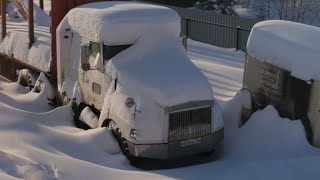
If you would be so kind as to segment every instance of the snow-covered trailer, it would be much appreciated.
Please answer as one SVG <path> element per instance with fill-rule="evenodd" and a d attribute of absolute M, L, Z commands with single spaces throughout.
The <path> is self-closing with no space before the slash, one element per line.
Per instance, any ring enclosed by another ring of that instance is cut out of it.
<path fill-rule="evenodd" d="M 313 144 L 320 147 L 320 53 L 320 28 L 288 21 L 273 20 L 258 23 L 253 28 L 248 40 L 247 49 L 247 54 L 243 86 L 251 91 L 253 99 L 253 108 L 260 108 L 270 104 L 275 106 L 281 116 L 293 119 L 301 119 L 305 127 L 309 137 L 312 138 L 313 131 Z"/>

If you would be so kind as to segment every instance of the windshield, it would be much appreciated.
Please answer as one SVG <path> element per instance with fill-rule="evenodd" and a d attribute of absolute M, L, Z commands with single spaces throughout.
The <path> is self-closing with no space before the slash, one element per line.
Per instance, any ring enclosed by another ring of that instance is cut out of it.
<path fill-rule="evenodd" d="M 103 45 L 103 58 L 104 60 L 108 60 L 112 58 L 116 55 L 133 45 L 119 45 L 113 46 Z M 90 42 L 89 48 L 90 56 L 96 57 L 97 54 L 101 52 L 101 44 L 99 43 L 94 42 Z"/>
<path fill-rule="evenodd" d="M 124 45 L 112 46 L 104 45 L 103 52 L 104 60 L 108 60 L 110 59 L 121 52 L 130 47 L 132 45 Z"/>

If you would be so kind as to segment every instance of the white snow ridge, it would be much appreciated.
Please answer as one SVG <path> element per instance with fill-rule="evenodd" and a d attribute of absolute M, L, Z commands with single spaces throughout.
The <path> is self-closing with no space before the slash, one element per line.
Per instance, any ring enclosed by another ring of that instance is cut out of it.
<path fill-rule="evenodd" d="M 91 27 L 90 20 L 91 13 L 96 15 L 101 13 L 98 6 L 94 12 L 87 13 L 85 7 L 94 7 L 94 4 L 82 6 L 80 11 L 73 11 L 67 16 L 72 24 L 76 22 L 71 15 L 75 13 L 87 20 L 83 23 L 73 25 L 79 31 L 94 28 L 102 34 L 95 34 L 93 38 L 112 39 L 105 44 L 130 43 L 144 44 L 138 47 L 132 46 L 129 55 L 137 62 L 141 61 L 140 52 L 148 50 L 143 63 L 147 69 L 143 69 L 135 64 L 127 61 L 128 57 L 119 56 L 114 58 L 110 61 L 113 69 L 121 69 L 123 73 L 118 74 L 127 87 L 131 85 L 131 92 L 144 92 L 142 88 L 148 80 L 153 82 L 150 87 L 152 94 L 142 94 L 156 98 L 160 104 L 170 104 L 186 98 L 185 92 L 191 94 L 188 98 L 198 99 L 197 95 L 205 97 L 209 96 L 216 99 L 214 108 L 219 112 L 220 106 L 223 113 L 215 113 L 213 118 L 225 120 L 213 128 L 220 128 L 224 123 L 225 137 L 217 151 L 218 158 L 214 161 L 208 163 L 181 168 L 151 171 L 144 171 L 133 167 L 121 152 L 117 142 L 108 129 L 97 127 L 97 117 L 87 108 L 80 117 L 94 128 L 86 131 L 75 127 L 73 123 L 74 114 L 72 110 L 71 104 L 56 108 L 49 105 L 48 98 L 53 98 L 56 89 L 52 87 L 44 74 L 40 74 L 37 84 L 41 87 L 40 92 L 23 87 L 16 83 L 0 82 L 0 180 L 15 180 L 19 179 L 34 180 L 96 180 L 115 179 L 126 180 L 199 179 L 232 180 L 236 179 L 269 180 L 273 179 L 284 180 L 299 180 L 303 179 L 316 180 L 320 179 L 320 150 L 312 146 L 308 142 L 301 122 L 280 118 L 274 106 L 268 106 L 264 109 L 257 111 L 245 125 L 239 128 L 239 116 L 241 104 L 247 103 L 243 94 L 235 95 L 242 85 L 245 53 L 213 46 L 189 40 L 188 58 L 180 43 L 178 47 L 173 40 L 178 37 L 180 22 L 174 18 L 167 21 L 160 19 L 162 23 L 149 27 L 156 30 L 158 26 L 163 26 L 172 39 L 172 41 L 158 37 L 158 44 L 140 37 L 140 33 L 144 33 L 140 27 L 144 22 L 138 22 L 139 17 L 132 11 L 125 12 L 124 9 L 140 5 L 132 2 L 127 6 L 113 7 L 119 14 L 115 22 L 110 21 L 109 17 L 102 17 L 93 21 L 107 20 L 109 23 L 115 23 L 114 27 Z M 260 38 L 261 41 L 249 42 L 249 46 L 265 43 L 265 51 L 274 53 L 278 57 L 270 57 L 255 50 L 251 54 L 268 62 L 273 63 L 289 70 L 295 75 L 306 80 L 320 77 L 318 73 L 319 47 L 312 47 L 312 43 L 320 42 L 319 31 L 315 30 L 309 41 L 304 41 L 303 48 L 310 54 L 300 54 L 294 42 L 301 40 L 289 33 L 286 43 L 274 45 L 277 39 L 276 34 L 270 33 Z M 27 22 L 20 19 L 13 20 L 8 17 L 8 33 L 4 41 L 0 43 L 0 51 L 25 61 L 43 71 L 48 71 L 51 54 L 51 40 L 49 28 L 40 23 L 35 28 L 37 41 L 29 52 L 28 43 Z M 291 26 L 289 22 L 284 27 L 273 20 L 272 27 L 278 29 L 280 33 L 285 33 Z M 197 82 L 205 80 L 209 80 L 208 88 L 203 89 L 197 88 Z M 164 18 L 167 14 L 176 16 L 175 12 L 163 8 L 158 11 Z M 125 26 L 122 16 L 130 14 L 132 22 L 129 26 Z M 147 16 L 142 20 L 150 20 L 150 10 L 155 7 L 151 5 L 144 9 Z M 179 69 L 179 76 L 174 76 L 178 82 L 174 89 L 170 80 Z M 178 67 L 172 62 L 180 62 L 187 58 L 193 59 Z M 263 23 L 253 30 L 263 32 L 267 25 Z M 103 30 L 110 30 L 113 37 L 99 37 L 104 35 Z M 307 61 L 302 68 L 306 71 L 296 71 L 295 67 Z M 145 77 L 143 71 L 155 72 L 153 77 Z M 305 33 L 303 26 L 291 32 Z M 161 71 L 167 71 L 172 77 L 168 76 L 164 78 Z M 171 42 L 168 47 L 163 47 L 163 41 Z M 276 60 L 285 57 L 291 57 L 283 62 Z M 148 131 L 151 135 L 155 130 L 148 126 Z M 168 64 L 173 65 L 164 69 L 158 68 Z M 132 85 L 134 81 L 140 84 L 139 88 Z M 73 86 L 75 82 L 70 84 L 67 80 L 65 86 Z M 195 64 L 198 68 L 190 68 L 191 63 Z M 162 92 L 167 92 L 170 96 L 165 97 Z M 72 93 L 79 94 L 76 87 Z M 158 64 L 149 64 L 158 59 Z M 88 30 L 81 33 L 91 35 Z M 49 4 L 50 0 L 45 0 L 45 4 Z M 122 39 L 126 35 L 131 38 Z M 150 117 L 156 116 L 150 112 Z M 146 120 L 141 123 L 151 123 Z M 198 73 L 204 74 L 199 78 Z M 195 76 L 189 79 L 190 74 Z M 288 52 L 288 48 L 294 49 Z"/>

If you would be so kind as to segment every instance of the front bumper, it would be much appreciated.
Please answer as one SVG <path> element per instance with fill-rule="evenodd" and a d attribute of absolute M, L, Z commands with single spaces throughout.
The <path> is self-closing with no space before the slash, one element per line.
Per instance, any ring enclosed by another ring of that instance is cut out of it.
<path fill-rule="evenodd" d="M 223 139 L 224 135 L 224 129 L 221 129 L 213 134 L 196 138 L 180 141 L 170 143 L 156 144 L 134 144 L 130 142 L 127 142 L 130 155 L 137 157 L 155 159 L 159 159 L 163 160 L 170 159 L 174 159 L 192 155 L 209 152 L 215 149 L 216 145 Z"/>

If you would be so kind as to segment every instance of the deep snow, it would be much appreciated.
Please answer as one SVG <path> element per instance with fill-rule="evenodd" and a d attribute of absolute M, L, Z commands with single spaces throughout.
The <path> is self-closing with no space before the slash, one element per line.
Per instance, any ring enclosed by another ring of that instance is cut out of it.
<path fill-rule="evenodd" d="M 15 13 L 18 12 L 14 9 L 7 14 L 7 33 L 4 39 L 0 43 L 0 52 L 16 59 L 22 60 L 25 63 L 35 67 L 43 71 L 48 72 L 50 68 L 49 66 L 51 59 L 51 43 L 50 24 L 50 20 L 49 16 L 44 13 L 40 8 L 34 5 L 34 14 L 35 24 L 34 28 L 35 32 L 35 41 L 30 49 L 29 48 L 28 22 L 24 20 L 21 16 L 16 17 Z M 26 0 L 21 0 L 22 4 L 26 5 L 27 4 Z M 12 3 L 8 4 L 14 8 Z"/>
<path fill-rule="evenodd" d="M 242 84 L 244 61 L 245 54 L 231 49 L 224 49 L 189 40 L 188 53 L 190 59 L 203 73 L 209 80 L 213 90 L 214 96 L 218 100 L 223 109 L 225 122 L 225 138 L 220 148 L 218 160 L 205 164 L 169 170 L 144 171 L 133 168 L 121 153 L 114 139 L 107 129 L 102 128 L 85 131 L 75 128 L 72 123 L 73 115 L 70 105 L 52 109 L 47 103 L 46 98 L 42 97 L 51 94 L 49 86 L 40 93 L 33 93 L 15 83 L 0 82 L 0 179 L 26 179 L 35 180 L 58 179 L 64 180 L 95 179 L 179 179 L 269 179 L 319 179 L 320 151 L 307 143 L 301 122 L 280 118 L 274 108 L 270 106 L 254 114 L 252 118 L 242 128 L 238 128 L 239 123 L 238 118 L 243 94 L 234 97 Z"/>
<path fill-rule="evenodd" d="M 215 95 L 223 105 L 225 124 L 225 138 L 219 151 L 219 160 L 205 164 L 169 170 L 144 171 L 133 168 L 121 153 L 115 141 L 107 129 L 102 128 L 85 131 L 73 127 L 71 106 L 60 107 L 51 111 L 37 112 L 44 105 L 37 102 L 33 103 L 28 110 L 23 110 L 11 103 L 6 99 L 0 98 L 0 179 L 96 179 L 182 179 L 318 179 L 320 173 L 317 168 L 320 163 L 320 151 L 307 143 L 301 122 L 280 118 L 275 109 L 271 106 L 254 114 L 252 118 L 242 128 L 238 128 L 238 121 L 237 114 L 239 110 L 241 96 L 237 96 L 231 100 L 227 100 L 236 94 L 237 90 L 241 87 L 243 66 L 244 54 L 230 50 L 214 47 L 197 42 L 189 41 L 189 55 L 194 63 L 198 66 L 211 81 L 213 90 L 221 90 Z M 24 95 L 26 101 L 32 98 L 24 88 L 14 83 L 8 83 L 0 82 L 1 93 L 11 98 Z M 38 100 L 47 102 L 44 97 Z M 15 101 L 20 105 L 20 100 Z M 215 84 L 215 80 L 220 80 Z"/>

